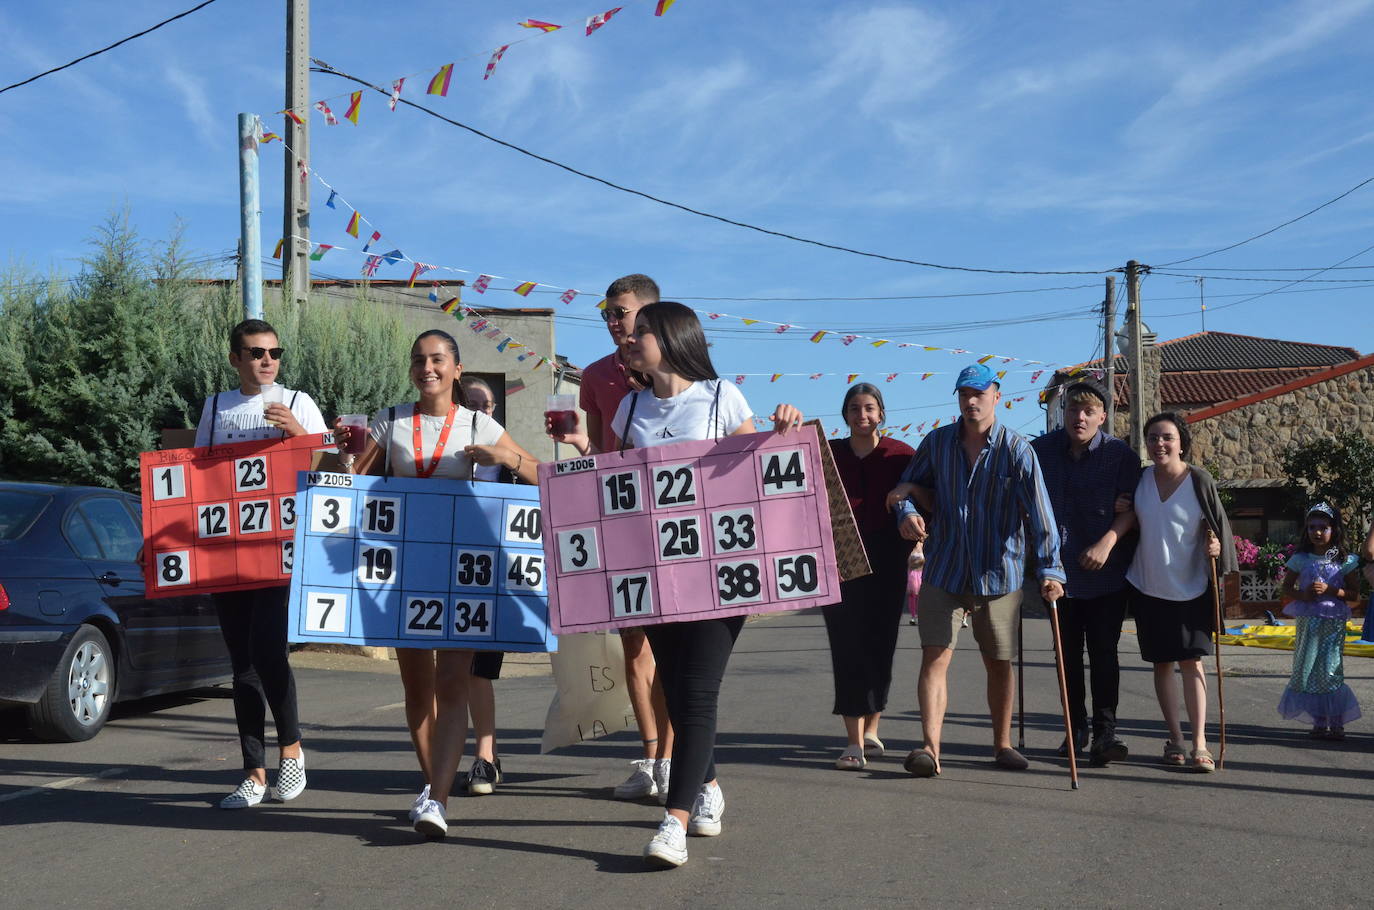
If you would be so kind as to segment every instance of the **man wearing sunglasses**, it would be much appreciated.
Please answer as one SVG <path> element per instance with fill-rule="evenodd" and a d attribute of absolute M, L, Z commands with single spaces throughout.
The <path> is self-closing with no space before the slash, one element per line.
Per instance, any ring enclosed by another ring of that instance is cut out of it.
<path fill-rule="evenodd" d="M 617 350 L 585 367 L 578 401 L 586 419 L 586 433 L 605 452 L 615 451 L 615 444 L 611 421 L 621 401 L 633 389 L 622 355 L 625 338 L 633 332 L 637 312 L 645 305 L 660 301 L 659 286 L 648 275 L 632 274 L 617 279 L 607 288 L 605 306 L 601 314 Z M 615 797 L 622 799 L 637 799 L 653 796 L 664 802 L 667 795 L 673 734 L 660 684 L 656 681 L 654 657 L 642 627 L 620 631 L 625 655 L 626 684 L 644 747 L 644 758 L 633 761 L 630 777 L 614 789 Z"/>
<path fill-rule="evenodd" d="M 327 429 L 319 409 L 307 393 L 284 389 L 281 401 L 264 405 L 261 396 L 264 388 L 276 382 L 284 352 L 272 325 L 262 320 L 250 319 L 240 323 L 231 330 L 228 361 L 240 378 L 240 388 L 219 393 L 207 399 L 197 429 L 195 447 L 323 432 Z"/>
<path fill-rule="evenodd" d="M 288 585 L 212 594 L 221 629 L 231 659 L 234 707 L 245 773 L 239 786 L 218 803 L 222 809 L 246 809 L 261 803 L 268 793 L 265 753 L 266 708 L 272 712 L 281 757 L 275 787 L 278 800 L 293 799 L 305 790 L 306 780 L 294 678 L 289 662 L 287 640 Z M 319 409 L 307 393 L 283 389 L 279 400 L 264 405 L 263 389 L 276 383 L 283 353 L 276 331 L 266 321 L 251 319 L 234 326 L 229 337 L 229 363 L 239 375 L 240 386 L 207 398 L 197 430 L 196 447 L 326 432 L 326 426 Z"/>

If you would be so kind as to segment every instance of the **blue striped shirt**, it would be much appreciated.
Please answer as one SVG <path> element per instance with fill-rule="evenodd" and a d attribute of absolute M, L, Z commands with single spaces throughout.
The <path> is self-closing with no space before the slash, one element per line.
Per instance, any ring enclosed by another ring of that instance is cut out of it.
<path fill-rule="evenodd" d="M 961 444 L 962 418 L 954 424 L 936 429 L 924 438 L 903 475 L 903 481 L 933 490 L 935 507 L 923 580 L 946 591 L 989 597 L 1004 595 L 1021 587 L 1026 566 L 1026 532 L 1030 533 L 1035 553 L 1032 564 L 1039 579 L 1067 580 L 1060 560 L 1058 532 L 1037 458 L 1025 438 L 995 422 L 984 447 L 971 469 Z"/>

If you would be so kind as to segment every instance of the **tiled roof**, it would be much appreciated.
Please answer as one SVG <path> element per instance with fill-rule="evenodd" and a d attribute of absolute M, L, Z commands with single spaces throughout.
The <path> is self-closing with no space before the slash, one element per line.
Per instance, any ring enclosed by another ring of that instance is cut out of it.
<path fill-rule="evenodd" d="M 1235 398 L 1241 397 L 1318 372 L 1318 368 L 1299 368 L 1282 370 L 1183 371 L 1161 374 L 1160 406 L 1167 409 L 1192 410 Z M 1116 373 L 1114 384 L 1117 402 L 1124 405 L 1130 403 L 1129 385 L 1122 373 Z"/>
<path fill-rule="evenodd" d="M 1264 338 L 1212 331 L 1159 342 L 1157 346 L 1161 353 L 1161 372 L 1234 370 L 1319 369 L 1358 359 L 1361 355 L 1352 348 Z M 1126 368 L 1125 357 L 1117 353 L 1114 365 L 1119 372 Z M 1082 364 L 1089 368 L 1102 368 L 1101 358 Z"/>

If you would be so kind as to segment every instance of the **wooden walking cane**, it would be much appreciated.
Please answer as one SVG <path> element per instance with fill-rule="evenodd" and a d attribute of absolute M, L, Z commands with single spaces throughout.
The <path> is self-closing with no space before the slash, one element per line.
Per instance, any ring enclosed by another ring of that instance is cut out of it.
<path fill-rule="evenodd" d="M 1024 682 L 1023 627 L 1021 610 L 1018 606 L 1018 648 L 1017 652 L 1018 668 L 1018 677 L 1017 681 L 1018 693 L 1018 723 L 1019 729 L 1018 750 L 1025 751 L 1024 698 Z"/>
<path fill-rule="evenodd" d="M 1072 789 L 1079 790 L 1079 783 L 1076 759 L 1076 751 L 1071 723 L 1062 644 L 1057 609 L 1057 599 L 1048 601 L 1052 629 L 1061 704 L 1063 710 L 1067 741 L 1069 745 L 1068 754 Z"/>
<path fill-rule="evenodd" d="M 1219 717 L 1219 749 L 1217 761 L 1218 770 L 1223 769 L 1226 749 L 1226 729 L 1224 704 L 1222 660 L 1220 639 L 1223 633 L 1223 620 L 1217 570 L 1217 557 L 1210 557 L 1211 579 L 1214 604 L 1215 639 L 1214 639 Z M 1209 530 L 1209 539 L 1214 537 Z"/>

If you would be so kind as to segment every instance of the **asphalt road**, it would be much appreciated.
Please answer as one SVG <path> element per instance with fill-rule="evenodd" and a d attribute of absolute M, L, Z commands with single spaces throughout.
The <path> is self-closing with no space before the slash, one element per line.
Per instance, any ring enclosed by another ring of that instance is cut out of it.
<path fill-rule="evenodd" d="M 832 715 L 828 650 L 819 615 L 784 615 L 750 623 L 740 638 L 723 691 L 718 755 L 727 801 L 722 837 L 688 840 L 692 860 L 678 871 L 647 871 L 639 856 L 662 814 L 656 804 L 618 802 L 608 797 L 638 749 L 630 733 L 541 756 L 537 747 L 552 681 L 537 674 L 497 684 L 507 782 L 491 797 L 454 799 L 448 840 L 424 843 L 404 817 L 418 784 L 400 707 L 401 689 L 392 667 L 355 658 L 312 655 L 297 669 L 308 760 L 309 789 L 297 801 L 230 813 L 212 807 L 239 780 L 231 701 L 223 691 L 125 705 L 104 732 L 90 743 L 57 745 L 29 741 L 10 716 L 0 720 L 0 905 L 6 907 L 480 907 L 805 907 L 816 906 L 1369 907 L 1374 791 L 1369 722 L 1357 722 L 1345 743 L 1313 743 L 1273 711 L 1287 675 L 1288 653 L 1226 648 L 1228 747 L 1225 769 L 1211 776 L 1168 770 L 1156 762 L 1163 738 L 1148 667 L 1138 661 L 1132 637 L 1123 636 L 1122 732 L 1134 756 L 1107 769 L 1083 769 L 1081 790 L 1070 791 L 1066 763 L 1052 754 L 1062 736 L 1048 629 L 1044 621 L 1026 620 L 1028 772 L 1005 772 L 991 765 L 981 665 L 968 633 L 954 661 L 943 776 L 921 781 L 904 774 L 900 759 L 920 736 L 915 704 L 916 632 L 903 626 L 892 705 L 882 729 L 890 754 L 858 774 L 832 770 L 843 740 Z M 1350 659 L 1347 670 L 1363 703 L 1374 715 L 1374 661 Z"/>

